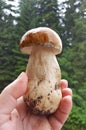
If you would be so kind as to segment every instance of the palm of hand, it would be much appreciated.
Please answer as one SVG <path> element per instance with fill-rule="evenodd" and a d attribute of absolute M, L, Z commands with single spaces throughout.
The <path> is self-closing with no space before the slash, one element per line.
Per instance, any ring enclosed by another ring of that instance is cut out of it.
<path fill-rule="evenodd" d="M 21 97 L 18 101 L 17 109 L 13 112 L 11 116 L 12 116 L 13 120 L 12 124 L 15 126 L 14 129 L 12 128 L 8 128 L 12 130 L 51 130 L 51 127 L 47 118 L 48 117 L 42 116 L 37 116 L 30 113 L 27 108 L 25 104 L 22 100 L 22 99 Z"/>
<path fill-rule="evenodd" d="M 6 121 L 2 124 L 4 125 L 1 125 L 0 130 L 8 130 L 6 129 L 13 130 L 61 130 L 62 126 L 67 118 L 68 116 L 68 114 L 70 110 L 67 110 L 67 108 L 69 103 L 69 105 L 70 105 L 69 101 L 67 101 L 71 99 L 67 96 L 66 96 L 62 99 L 61 104 L 59 108 L 56 112 L 56 113 L 50 116 L 51 117 L 41 116 L 37 116 L 32 114 L 28 111 L 26 106 L 24 102 L 23 101 L 22 97 L 17 100 L 17 104 L 16 109 L 14 109 L 11 113 L 11 114 L 3 116 L 3 117 L 5 120 Z M 65 102 L 67 105 L 67 106 L 64 106 L 63 102 L 64 102 L 65 100 Z M 64 107 L 64 111 L 63 113 L 61 109 L 61 108 Z M 71 92 L 69 89 L 69 93 L 71 96 Z M 66 113 L 65 111 L 66 109 L 67 111 Z M 64 92 L 65 94 L 65 91 Z"/>
<path fill-rule="evenodd" d="M 6 129 L 13 130 L 51 130 L 53 129 L 50 122 L 48 118 L 44 116 L 38 116 L 34 115 L 29 112 L 28 111 L 26 106 L 22 99 L 21 97 L 17 102 L 18 102 L 17 105 L 16 109 L 14 109 L 11 113 L 11 115 L 8 115 L 8 118 L 6 114 L 6 116 L 7 120 L 6 118 L 6 122 L 3 123 L 3 125 L 1 125 L 0 130 L 8 130 Z"/>
<path fill-rule="evenodd" d="M 62 127 L 64 123 L 67 119 L 72 107 L 72 91 L 68 88 L 66 87 L 68 86 L 67 81 L 63 80 L 60 85 L 62 89 L 62 94 L 63 98 L 62 99 L 59 107 L 57 111 L 52 115 L 48 117 L 44 116 L 38 116 L 31 114 L 32 113 L 28 111 L 26 106 L 23 100 L 22 95 L 26 92 L 27 86 L 27 78 L 25 74 L 23 73 L 20 77 L 11 84 L 4 89 L 4 90 L 0 95 L 0 130 L 34 130 L 61 130 Z M 20 88 L 21 85 L 21 90 Z"/>

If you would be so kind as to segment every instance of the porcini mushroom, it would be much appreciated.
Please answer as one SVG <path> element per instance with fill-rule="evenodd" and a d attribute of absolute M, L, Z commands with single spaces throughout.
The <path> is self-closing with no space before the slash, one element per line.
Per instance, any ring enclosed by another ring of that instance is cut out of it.
<path fill-rule="evenodd" d="M 60 101 L 62 97 L 61 88 L 59 87 L 59 83 L 61 79 L 61 71 L 55 55 L 61 53 L 62 49 L 62 44 L 61 40 L 59 36 L 56 32 L 49 28 L 45 27 L 37 27 L 39 28 L 32 29 L 24 34 L 20 42 L 20 47 L 21 51 L 25 53 L 30 55 L 29 61 L 27 65 L 26 71 L 28 78 L 28 89 L 25 95 L 24 96 L 24 100 L 27 104 L 31 111 L 36 114 L 40 114 L 42 115 L 47 114 L 45 115 L 51 114 L 54 112 L 55 112 L 59 105 Z"/>

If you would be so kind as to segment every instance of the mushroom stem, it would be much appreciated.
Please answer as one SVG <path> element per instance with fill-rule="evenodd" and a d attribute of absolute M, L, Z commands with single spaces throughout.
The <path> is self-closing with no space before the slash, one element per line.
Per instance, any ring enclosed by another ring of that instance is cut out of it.
<path fill-rule="evenodd" d="M 29 61 L 27 65 L 26 71 L 28 78 L 28 89 L 26 94 L 25 94 L 24 98 L 28 105 L 34 113 L 40 114 L 48 114 L 52 113 L 56 110 L 58 106 L 62 96 L 61 93 L 61 89 L 59 87 L 59 83 L 61 78 L 61 74 L 59 65 L 55 56 L 52 50 L 46 47 L 33 47 L 32 52 L 30 56 Z"/>

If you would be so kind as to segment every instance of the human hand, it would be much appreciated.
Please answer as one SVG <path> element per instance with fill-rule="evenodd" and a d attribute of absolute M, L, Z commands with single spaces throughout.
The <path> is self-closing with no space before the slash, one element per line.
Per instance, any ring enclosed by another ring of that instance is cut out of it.
<path fill-rule="evenodd" d="M 34 115 L 30 112 L 28 110 L 26 105 L 23 100 L 23 97 L 22 97 L 25 93 L 27 89 L 27 84 L 28 80 L 26 74 L 24 73 L 22 73 L 16 80 L 5 88 L 0 95 L 0 130 L 34 130 L 61 130 L 61 129 L 63 125 L 67 119 L 71 110 L 72 106 L 72 93 L 71 89 L 67 88 L 68 86 L 68 84 L 66 80 L 61 80 L 60 87 L 61 85 L 62 90 L 62 94 L 63 98 L 62 99 L 59 107 L 55 113 L 54 114 L 47 117 L 45 116 L 40 116 Z"/>

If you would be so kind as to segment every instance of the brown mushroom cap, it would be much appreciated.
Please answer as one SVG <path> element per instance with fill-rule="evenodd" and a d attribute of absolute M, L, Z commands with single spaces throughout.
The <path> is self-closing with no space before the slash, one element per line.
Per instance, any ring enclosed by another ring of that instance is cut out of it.
<path fill-rule="evenodd" d="M 23 36 L 20 42 L 20 45 L 19 45 L 22 52 L 27 53 L 25 54 L 30 54 L 33 46 L 41 46 L 49 48 L 55 53 L 53 54 L 57 54 L 61 53 L 62 49 L 62 44 L 61 40 L 59 36 L 56 32 L 51 29 L 47 27 L 37 27 L 39 28 L 31 29 L 31 30 L 26 32 Z"/>

